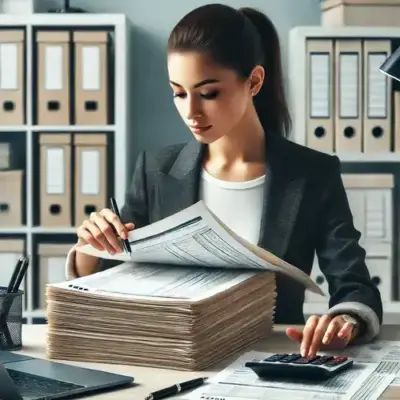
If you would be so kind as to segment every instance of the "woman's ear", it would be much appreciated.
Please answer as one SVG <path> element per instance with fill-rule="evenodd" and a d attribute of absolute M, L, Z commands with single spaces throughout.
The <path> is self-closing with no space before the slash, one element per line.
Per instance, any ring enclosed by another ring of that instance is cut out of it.
<path fill-rule="evenodd" d="M 261 89 L 264 82 L 265 74 L 264 68 L 260 65 L 257 65 L 252 71 L 250 75 L 249 82 L 250 80 L 250 91 L 253 96 L 256 96 Z"/>

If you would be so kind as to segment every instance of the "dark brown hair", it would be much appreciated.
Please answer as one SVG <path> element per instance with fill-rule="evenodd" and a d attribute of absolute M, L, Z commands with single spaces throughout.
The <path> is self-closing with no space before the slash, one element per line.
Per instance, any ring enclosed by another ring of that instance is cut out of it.
<path fill-rule="evenodd" d="M 222 66 L 233 69 L 243 78 L 247 79 L 256 65 L 262 65 L 265 70 L 265 77 L 263 86 L 254 99 L 256 110 L 265 132 L 269 132 L 288 136 L 291 126 L 291 121 L 285 97 L 279 38 L 277 31 L 269 18 L 258 10 L 251 8 L 241 8 L 237 10 L 231 7 L 220 4 L 210 4 L 195 9 L 182 18 L 173 29 L 168 40 L 168 52 L 197 51 L 207 54 L 216 62 Z"/>

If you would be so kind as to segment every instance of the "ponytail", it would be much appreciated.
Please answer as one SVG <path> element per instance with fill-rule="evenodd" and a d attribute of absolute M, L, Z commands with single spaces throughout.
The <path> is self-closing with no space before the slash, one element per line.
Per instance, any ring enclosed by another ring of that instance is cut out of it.
<path fill-rule="evenodd" d="M 247 7 L 245 7 L 238 10 L 249 19 L 255 28 L 261 40 L 261 45 L 263 53 L 263 60 L 262 65 L 265 70 L 265 76 L 262 88 L 254 99 L 255 107 L 259 118 L 264 128 L 280 133 L 284 136 L 288 136 L 291 128 L 291 119 L 286 100 L 284 87 L 280 45 L 278 33 L 271 20 L 264 14 L 257 10 Z"/>

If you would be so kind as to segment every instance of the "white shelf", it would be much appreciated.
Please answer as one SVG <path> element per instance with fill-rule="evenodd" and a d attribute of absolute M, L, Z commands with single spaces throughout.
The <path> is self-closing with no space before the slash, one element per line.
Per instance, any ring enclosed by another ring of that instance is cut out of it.
<path fill-rule="evenodd" d="M 30 318 L 46 318 L 46 310 L 36 309 L 37 310 L 29 311 L 28 310 L 25 314 L 25 317 Z"/>
<path fill-rule="evenodd" d="M 0 14 L 0 24 L 3 26 L 45 26 L 49 27 L 64 26 L 103 26 L 112 28 L 117 26 L 122 28 L 126 23 L 126 16 L 122 14 L 106 14 L 98 13 L 94 14 L 87 13 L 79 14 L 65 14 L 43 13 L 35 13 L 33 14 L 22 15 L 4 14 Z"/>
<path fill-rule="evenodd" d="M 76 233 L 77 229 L 77 227 L 53 227 L 55 228 L 47 227 L 34 227 L 30 229 L 31 232 L 37 234 L 65 234 Z"/>
<path fill-rule="evenodd" d="M 130 179 L 128 174 L 132 161 L 127 152 L 129 145 L 131 130 L 129 126 L 130 117 L 128 113 L 129 97 L 129 77 L 127 65 L 129 61 L 130 46 L 129 39 L 130 31 L 129 22 L 124 14 L 92 14 L 88 13 L 80 14 L 35 14 L 22 15 L 0 14 L 0 27 L 21 27 L 26 29 L 26 38 L 25 42 L 26 50 L 25 74 L 26 78 L 26 123 L 22 125 L 0 126 L 0 138 L 4 133 L 15 132 L 22 132 L 25 136 L 26 149 L 25 164 L 25 190 L 28 196 L 24 199 L 26 214 L 26 226 L 20 227 L 0 227 L 1 236 L 20 234 L 25 236 L 26 241 L 25 245 L 27 253 L 33 255 L 37 248 L 36 244 L 41 243 L 41 235 L 54 235 L 54 243 L 58 243 L 56 235 L 65 234 L 76 234 L 77 226 L 48 227 L 34 226 L 35 217 L 39 212 L 39 208 L 32 194 L 36 189 L 33 174 L 34 163 L 37 154 L 33 154 L 35 147 L 36 133 L 51 132 L 63 132 L 72 133 L 76 132 L 111 133 L 113 137 L 113 170 L 114 198 L 122 206 L 125 200 L 126 189 Z M 41 27 L 71 27 L 102 28 L 112 31 L 114 71 L 114 95 L 113 110 L 114 120 L 113 124 L 95 125 L 35 125 L 32 113 L 35 98 L 33 90 L 34 69 L 31 62 L 33 53 L 32 45 L 34 41 L 34 30 Z M 39 289 L 33 287 L 33 274 L 38 272 L 40 265 L 36 263 L 38 258 L 33 256 L 31 265 L 28 269 L 26 279 L 27 289 L 26 294 L 27 306 L 24 313 L 28 323 L 32 323 L 32 318 L 42 318 L 46 315 L 43 310 L 33 310 L 33 293 Z"/>
<path fill-rule="evenodd" d="M 100 126 L 82 125 L 57 126 L 34 125 L 29 129 L 30 131 L 41 132 L 66 131 L 73 132 L 87 131 L 90 132 L 96 132 L 103 131 L 101 132 L 114 131 L 116 129 L 115 125 L 104 125 Z"/>
<path fill-rule="evenodd" d="M 26 227 L 10 227 L 8 228 L 0 228 L 0 234 L 24 234 L 28 232 L 30 228 Z"/>

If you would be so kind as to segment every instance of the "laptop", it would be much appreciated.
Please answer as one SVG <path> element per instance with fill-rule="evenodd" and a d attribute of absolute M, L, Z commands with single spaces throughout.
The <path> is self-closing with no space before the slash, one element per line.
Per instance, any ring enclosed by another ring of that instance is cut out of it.
<path fill-rule="evenodd" d="M 133 377 L 110 373 L 61 363 L 18 354 L 6 351 L 0 351 L 0 400 L 29 400 L 52 399 L 61 399 L 73 396 L 79 398 L 81 394 L 88 394 L 92 392 L 115 389 L 130 385 L 134 379 Z"/>

